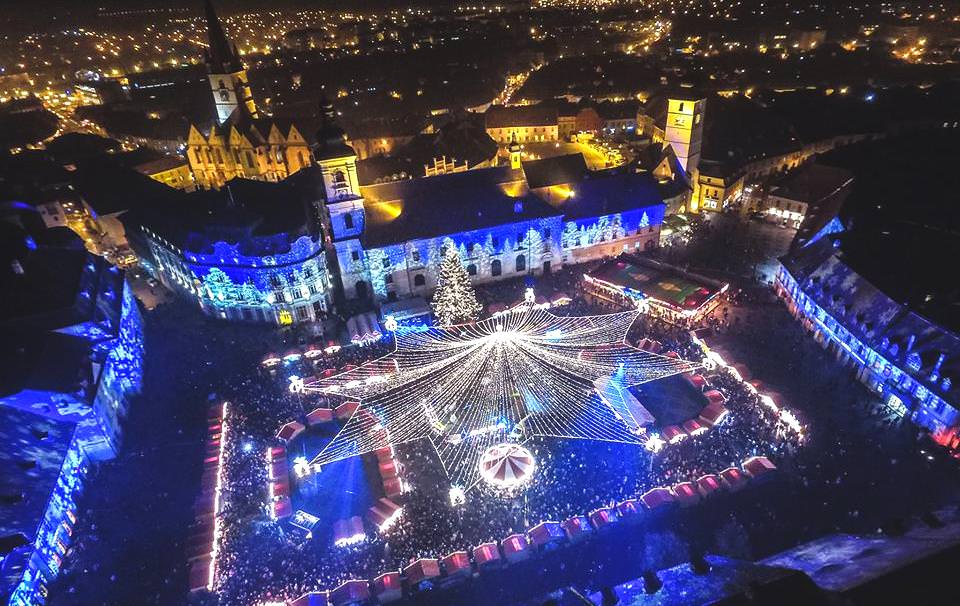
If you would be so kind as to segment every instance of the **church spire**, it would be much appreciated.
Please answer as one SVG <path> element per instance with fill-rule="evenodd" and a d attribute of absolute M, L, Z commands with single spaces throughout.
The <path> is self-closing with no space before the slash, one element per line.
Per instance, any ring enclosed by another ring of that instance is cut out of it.
<path fill-rule="evenodd" d="M 233 73 L 243 69 L 235 46 L 230 42 L 216 13 L 211 0 L 204 0 L 204 7 L 209 46 L 207 52 L 207 65 L 210 73 Z"/>

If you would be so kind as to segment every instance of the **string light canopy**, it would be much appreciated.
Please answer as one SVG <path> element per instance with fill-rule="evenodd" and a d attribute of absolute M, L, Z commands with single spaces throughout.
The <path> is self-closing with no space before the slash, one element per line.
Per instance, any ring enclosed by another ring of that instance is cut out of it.
<path fill-rule="evenodd" d="M 435 448 L 452 485 L 469 489 L 479 481 L 479 458 L 492 447 L 504 443 L 520 444 L 536 436 L 646 444 L 647 411 L 636 408 L 636 399 L 616 396 L 628 387 L 693 370 L 698 365 L 680 359 L 653 354 L 625 344 L 627 332 L 640 313 L 636 310 L 596 316 L 560 317 L 532 306 L 522 306 L 474 324 L 396 333 L 396 351 L 341 374 L 305 385 L 305 392 L 329 395 L 360 403 L 339 433 L 312 461 L 322 465 L 396 444 L 427 438 Z"/>

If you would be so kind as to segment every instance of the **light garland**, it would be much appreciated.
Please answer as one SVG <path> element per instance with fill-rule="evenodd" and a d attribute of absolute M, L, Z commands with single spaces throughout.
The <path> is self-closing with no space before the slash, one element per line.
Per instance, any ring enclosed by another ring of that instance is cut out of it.
<path fill-rule="evenodd" d="M 216 570 L 222 536 L 221 509 L 221 495 L 224 483 L 224 467 L 223 462 L 227 437 L 227 423 L 229 403 L 225 401 L 222 405 L 221 414 L 221 428 L 218 458 L 218 463 L 214 496 L 214 528 L 211 555 L 211 562 L 208 575 L 207 586 L 207 591 L 213 591 Z"/>
<path fill-rule="evenodd" d="M 561 317 L 529 305 L 472 325 L 397 332 L 395 352 L 337 376 L 307 384 L 305 392 L 333 394 L 362 404 L 313 463 L 322 465 L 394 444 L 425 438 L 434 446 L 453 485 L 469 490 L 478 480 L 477 464 L 482 453 L 490 447 L 505 442 L 521 443 L 535 436 L 544 436 L 644 444 L 649 440 L 629 409 L 603 400 L 593 384 L 602 377 L 623 388 L 694 370 L 697 364 L 640 350 L 624 344 L 625 335 L 639 314 L 636 310 L 599 316 Z"/>

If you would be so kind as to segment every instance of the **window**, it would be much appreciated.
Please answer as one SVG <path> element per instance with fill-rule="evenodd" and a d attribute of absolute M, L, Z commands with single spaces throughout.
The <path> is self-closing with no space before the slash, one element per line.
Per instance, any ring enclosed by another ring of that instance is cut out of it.
<path fill-rule="evenodd" d="M 346 229 L 354 229 L 354 222 L 353 217 L 351 213 L 346 213 L 344 216 L 344 223 Z"/>
<path fill-rule="evenodd" d="M 219 95 L 221 102 L 229 102 L 229 93 L 226 89 L 222 89 L 219 91 Z"/>
<path fill-rule="evenodd" d="M 356 297 L 360 299 L 365 299 L 367 296 L 367 284 L 363 281 L 359 281 L 355 283 L 355 289 Z"/>
<path fill-rule="evenodd" d="M 422 274 L 417 274 L 414 278 L 414 286 L 420 287 L 425 285 L 425 276 Z"/>
<path fill-rule="evenodd" d="M 351 256 L 353 261 L 359 261 L 360 255 L 359 256 L 359 251 L 355 250 L 351 250 Z"/>
<path fill-rule="evenodd" d="M 519 255 L 516 259 L 516 272 L 526 271 L 526 260 L 525 255 Z"/>
<path fill-rule="evenodd" d="M 387 274 L 385 277 L 385 283 L 388 284 L 393 284 L 393 275 L 391 274 Z"/>
<path fill-rule="evenodd" d="M 467 271 L 470 276 L 476 276 L 477 274 L 477 267 L 475 264 L 471 264 L 467 266 Z"/>
<path fill-rule="evenodd" d="M 500 260 L 494 260 L 491 264 L 491 272 L 492 276 L 500 276 L 502 272 L 502 265 Z"/>
<path fill-rule="evenodd" d="M 412 260 L 415 264 L 420 262 L 420 255 L 419 250 L 414 249 L 411 254 Z"/>
<path fill-rule="evenodd" d="M 677 111 L 684 111 L 684 105 L 685 105 L 682 101 L 679 105 L 679 110 Z"/>

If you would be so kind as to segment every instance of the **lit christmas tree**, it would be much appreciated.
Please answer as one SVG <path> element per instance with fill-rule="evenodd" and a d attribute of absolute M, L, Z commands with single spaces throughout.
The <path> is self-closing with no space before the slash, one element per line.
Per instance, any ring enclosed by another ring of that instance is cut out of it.
<path fill-rule="evenodd" d="M 477 299 L 468 274 L 461 262 L 460 256 L 456 248 L 452 246 L 447 246 L 440 267 L 437 287 L 432 300 L 432 308 L 439 325 L 444 327 L 476 320 L 482 308 Z"/>

